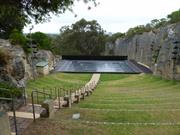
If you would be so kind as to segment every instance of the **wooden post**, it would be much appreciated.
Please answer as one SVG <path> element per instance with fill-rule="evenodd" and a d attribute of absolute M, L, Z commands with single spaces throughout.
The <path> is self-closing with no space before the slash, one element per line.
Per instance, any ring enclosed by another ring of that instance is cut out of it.
<path fill-rule="evenodd" d="M 71 96 L 71 90 L 69 90 L 69 103 L 68 107 L 71 108 L 71 101 L 72 103 Z"/>
<path fill-rule="evenodd" d="M 62 89 L 58 89 L 58 104 L 60 110 L 60 90 Z"/>

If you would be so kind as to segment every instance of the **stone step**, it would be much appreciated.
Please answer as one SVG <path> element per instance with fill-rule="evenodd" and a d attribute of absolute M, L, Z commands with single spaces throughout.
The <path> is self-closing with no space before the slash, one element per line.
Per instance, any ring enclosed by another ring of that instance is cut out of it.
<path fill-rule="evenodd" d="M 16 135 L 16 133 L 15 132 L 11 132 L 11 135 Z"/>
<path fill-rule="evenodd" d="M 33 119 L 33 114 L 28 112 L 17 112 L 16 110 L 16 117 L 22 118 Z M 40 117 L 40 114 L 36 113 L 35 112 L 35 117 L 36 119 Z M 8 116 L 12 116 L 13 118 L 13 115 L 14 117 L 13 112 L 8 112 Z"/>

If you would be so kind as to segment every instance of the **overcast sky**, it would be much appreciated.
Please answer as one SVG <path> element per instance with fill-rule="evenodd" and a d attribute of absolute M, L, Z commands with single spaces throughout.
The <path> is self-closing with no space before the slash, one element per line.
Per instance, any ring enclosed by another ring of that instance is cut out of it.
<path fill-rule="evenodd" d="M 130 28 L 138 25 L 145 24 L 149 22 L 153 19 L 158 19 L 166 17 L 169 14 L 174 11 L 178 10 L 180 7 L 180 0 L 97 0 L 101 4 L 96 7 L 92 6 L 94 4 L 85 4 L 82 2 L 76 2 L 74 7 L 73 8 L 74 12 L 79 16 L 75 17 L 73 13 L 67 12 L 66 13 L 59 16 L 60 17 L 52 16 L 51 22 L 35 25 L 34 26 L 34 30 L 33 28 L 32 32 L 40 31 L 46 33 L 59 33 L 59 29 L 63 26 L 66 25 L 70 25 L 74 23 L 82 18 L 84 18 L 87 20 L 97 20 L 98 22 L 102 27 L 102 28 L 108 32 L 125 32 Z M 24 32 L 28 34 L 30 26 L 28 26 L 24 28 Z M 93 7 L 91 10 L 87 10 L 89 5 Z"/>

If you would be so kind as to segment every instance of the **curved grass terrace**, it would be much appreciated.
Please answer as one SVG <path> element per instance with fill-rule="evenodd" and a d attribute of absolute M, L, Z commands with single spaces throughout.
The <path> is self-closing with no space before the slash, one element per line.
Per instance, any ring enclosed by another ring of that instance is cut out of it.
<path fill-rule="evenodd" d="M 78 104 L 74 104 L 71 109 L 63 109 L 56 112 L 55 116 L 51 119 L 40 119 L 34 124 L 30 125 L 28 129 L 25 131 L 24 135 L 38 134 L 39 135 L 180 135 L 180 82 L 176 81 L 163 80 L 163 79 L 149 75 L 142 74 L 138 75 L 118 74 L 102 74 L 100 82 L 98 86 L 92 95 L 86 98 Z M 80 120 L 73 120 L 71 116 L 75 113 L 80 113 Z M 64 74 L 65 77 L 69 75 L 68 74 Z"/>
<path fill-rule="evenodd" d="M 69 90 L 76 90 L 81 87 L 83 86 L 90 80 L 92 75 L 90 74 L 79 74 L 73 73 L 69 74 L 61 73 L 55 73 L 42 77 L 38 78 L 34 80 L 30 80 L 27 85 L 27 89 L 28 97 L 32 97 L 30 95 L 32 91 L 32 90 L 36 90 L 48 93 L 52 93 L 53 95 L 51 96 L 55 96 L 56 92 L 55 93 L 55 89 L 61 88 L 65 91 L 61 91 L 60 95 L 61 94 L 65 94 L 62 92 Z M 39 94 L 40 100 L 43 100 L 44 98 L 44 96 Z"/>

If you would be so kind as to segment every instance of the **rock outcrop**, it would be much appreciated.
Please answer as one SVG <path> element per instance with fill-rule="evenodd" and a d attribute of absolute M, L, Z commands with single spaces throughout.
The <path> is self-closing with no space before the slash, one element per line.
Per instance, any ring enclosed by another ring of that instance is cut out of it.
<path fill-rule="evenodd" d="M 0 67 L 0 79 L 1 83 L 3 81 L 9 83 L 11 84 L 9 85 L 14 85 L 18 87 L 23 87 L 25 85 L 25 81 L 32 78 L 32 74 L 30 64 L 28 64 L 28 62 L 26 58 L 26 53 L 25 55 L 23 48 L 19 46 L 14 46 L 9 43 L 9 41 L 0 39 L 0 49 L 2 54 L 3 52 L 5 56 L 9 55 L 9 59 L 5 60 L 8 62 L 5 64 L 1 64 Z"/>
<path fill-rule="evenodd" d="M 117 39 L 114 45 L 110 44 L 107 44 L 105 54 L 108 55 L 113 55 L 128 56 L 129 59 L 133 59 L 137 61 L 147 65 L 151 68 L 155 75 L 162 76 L 163 78 L 180 80 L 180 23 L 176 24 L 173 24 L 150 32 L 146 32 L 140 35 L 135 35 L 134 37 L 122 39 Z"/>
<path fill-rule="evenodd" d="M 53 70 L 56 63 L 55 57 L 52 53 L 51 51 L 43 50 L 39 50 L 36 55 L 36 57 L 40 60 L 44 60 L 48 62 L 49 69 L 50 71 Z"/>
<path fill-rule="evenodd" d="M 7 40 L 0 39 L 0 57 L 3 57 L 1 58 L 0 59 L 0 82 L 6 82 L 12 85 L 19 87 L 23 87 L 26 85 L 26 81 L 30 79 L 32 79 L 37 76 L 36 69 L 36 67 L 33 67 L 32 64 L 32 60 L 30 54 L 28 57 L 27 55 L 24 51 L 22 47 L 17 45 L 11 45 L 9 41 Z M 55 59 L 53 55 L 50 51 L 43 50 L 39 50 L 36 55 L 37 55 L 35 60 L 33 60 L 34 66 L 35 64 L 35 62 L 41 59 L 47 60 L 49 63 L 50 70 L 52 70 L 54 67 L 55 62 L 54 61 Z"/>

